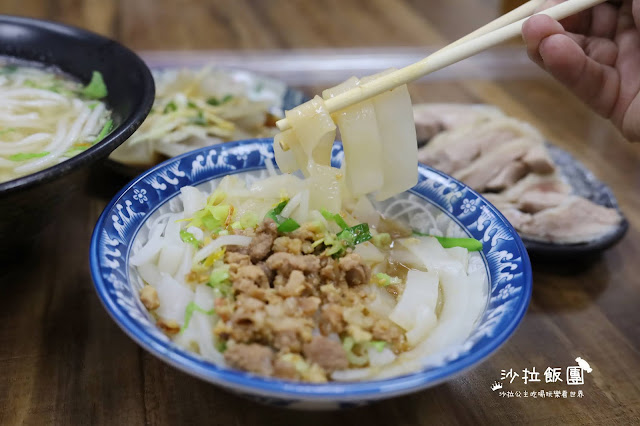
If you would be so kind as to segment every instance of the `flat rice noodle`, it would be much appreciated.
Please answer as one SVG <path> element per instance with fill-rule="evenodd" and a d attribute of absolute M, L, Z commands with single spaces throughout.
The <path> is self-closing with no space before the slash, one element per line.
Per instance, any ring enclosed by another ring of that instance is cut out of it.
<path fill-rule="evenodd" d="M 175 275 L 182 262 L 185 249 L 179 245 L 171 244 L 163 247 L 160 253 L 157 265 L 160 272 L 163 272 L 173 276 Z"/>
<path fill-rule="evenodd" d="M 414 346 L 424 340 L 435 327 L 438 320 L 434 310 L 427 309 L 422 309 L 417 312 L 417 316 L 415 322 L 415 326 L 411 330 L 406 333 L 407 342 L 412 346 Z"/>
<path fill-rule="evenodd" d="M 321 211 L 323 209 L 336 213 L 341 211 L 342 207 L 342 196 L 341 192 L 340 171 L 329 166 L 313 165 L 309 168 L 310 176 L 307 180 L 307 184 L 309 191 L 309 209 Z"/>
<path fill-rule="evenodd" d="M 161 305 L 155 310 L 159 317 L 166 320 L 175 320 L 178 324 L 183 325 L 184 321 L 185 310 L 188 304 L 193 301 L 194 293 L 189 286 L 180 283 L 166 273 L 161 273 L 161 279 L 155 287 Z"/>
<path fill-rule="evenodd" d="M 465 325 L 469 330 L 468 335 L 473 328 L 473 327 L 486 307 L 487 299 L 486 295 L 487 287 L 486 274 L 484 270 L 472 272 L 468 276 L 468 286 L 467 291 L 469 295 L 469 305 L 465 312 L 463 313 Z"/>
<path fill-rule="evenodd" d="M 254 198 L 265 199 L 279 199 L 284 191 L 287 195 L 292 196 L 301 192 L 305 189 L 306 182 L 296 176 L 289 174 L 282 174 L 277 176 L 255 182 L 250 188 L 250 193 Z"/>
<path fill-rule="evenodd" d="M 331 117 L 325 107 L 324 102 L 318 95 L 315 98 L 289 111 L 286 111 L 285 114 L 299 142 L 300 146 L 308 158 L 312 159 L 315 164 L 326 166 L 330 166 L 332 145 L 335 140 L 336 132 L 336 127 Z"/>
<path fill-rule="evenodd" d="M 204 234 L 203 230 L 199 228 L 194 226 L 191 226 L 187 228 L 186 231 L 192 234 L 197 240 L 201 240 L 204 238 Z"/>
<path fill-rule="evenodd" d="M 131 256 L 129 261 L 130 265 L 135 266 L 139 266 L 143 264 L 151 262 L 156 263 L 155 260 L 165 244 L 165 239 L 161 235 L 150 240 L 143 246 L 132 256 Z"/>
<path fill-rule="evenodd" d="M 383 183 L 383 176 L 380 172 L 382 168 L 382 143 L 378 129 L 376 114 L 372 101 L 365 101 L 337 112 L 332 115 L 339 128 L 344 150 L 345 182 L 353 196 L 359 196 L 381 190 Z M 353 77 L 345 82 L 323 92 L 323 99 L 332 98 L 358 86 L 359 82 L 357 78 Z"/>
<path fill-rule="evenodd" d="M 468 271 L 469 254 L 469 250 L 463 247 L 451 247 L 444 249 L 447 254 L 453 259 L 459 262 L 463 271 Z"/>
<path fill-rule="evenodd" d="M 409 270 L 404 290 L 393 312 L 389 315 L 389 319 L 396 323 L 404 329 L 410 331 L 416 327 L 419 321 L 426 320 L 428 316 L 420 313 L 421 311 L 426 310 L 433 312 L 435 318 L 435 309 L 438 298 L 438 286 L 439 278 L 438 273 Z"/>
<path fill-rule="evenodd" d="M 305 191 L 295 194 L 288 202 L 280 214 L 284 217 L 289 217 L 291 216 L 293 212 L 300 204 L 301 200 L 303 196 L 303 192 L 307 192 L 309 190 L 305 190 Z"/>
<path fill-rule="evenodd" d="M 179 222 L 183 217 L 182 213 L 177 213 L 169 218 L 164 232 L 164 237 L 166 242 L 165 245 L 170 244 L 175 244 L 179 245 L 184 244 L 180 235 L 181 227 L 181 222 Z"/>
<path fill-rule="evenodd" d="M 206 258 L 218 250 L 222 247 L 227 245 L 248 246 L 252 239 L 251 237 L 238 235 L 228 235 L 224 236 L 220 236 L 204 247 L 194 254 L 193 263 L 197 263 Z"/>
<path fill-rule="evenodd" d="M 363 223 L 367 223 L 371 226 L 376 227 L 378 226 L 381 218 L 380 214 L 375 208 L 369 199 L 365 196 L 359 197 L 352 210 L 352 214 L 358 221 Z"/>
<path fill-rule="evenodd" d="M 318 210 L 310 210 L 308 215 L 310 221 L 315 221 L 319 222 L 323 224 L 324 228 L 329 228 L 329 223 L 324 217 Z"/>
<path fill-rule="evenodd" d="M 410 251 L 403 246 L 395 243 L 390 253 L 390 260 L 400 263 L 410 268 L 417 269 L 426 269 L 421 259 L 416 256 Z"/>
<path fill-rule="evenodd" d="M 378 126 L 378 131 L 382 144 L 382 162 L 383 186 L 376 195 L 376 200 L 382 201 L 411 188 L 417 184 L 418 178 L 418 146 L 411 99 L 406 84 L 374 97 L 372 101 L 375 109 Z M 389 70 L 385 72 L 361 79 L 360 83 L 365 84 L 394 70 Z"/>
<path fill-rule="evenodd" d="M 468 336 L 474 323 L 469 321 L 465 313 L 469 307 L 469 289 L 471 285 L 469 277 L 463 274 L 457 274 L 445 271 L 440 274 L 440 283 L 442 287 L 445 302 L 440 315 L 438 324 L 432 332 L 415 350 L 421 356 L 435 353 L 463 342 Z"/>
<path fill-rule="evenodd" d="M 207 196 L 202 192 L 196 188 L 191 186 L 186 186 L 181 189 L 181 196 L 183 204 L 185 217 L 192 217 L 195 212 L 202 209 L 206 206 Z"/>
<path fill-rule="evenodd" d="M 194 342 L 198 347 L 200 355 L 204 358 L 218 364 L 224 364 L 224 356 L 216 349 L 214 338 L 212 331 L 216 314 L 210 315 L 195 310 L 192 315 L 189 325 L 181 334 L 176 337 L 176 343 L 188 350 Z M 206 311 L 209 311 L 214 308 L 215 297 L 212 289 L 204 285 L 198 285 L 195 291 L 195 295 L 193 301 L 198 307 Z"/>
<path fill-rule="evenodd" d="M 376 372 L 376 369 L 368 368 L 359 368 L 355 369 L 351 369 L 334 371 L 331 375 L 331 378 L 336 381 L 349 382 L 356 381 L 360 381 L 368 378 L 371 374 Z"/>
<path fill-rule="evenodd" d="M 304 223 L 308 221 L 309 217 L 309 205 L 310 195 L 309 190 L 305 190 L 300 193 L 301 197 L 300 202 L 297 209 L 292 213 L 290 217 L 295 220 L 299 223 Z"/>
<path fill-rule="evenodd" d="M 366 292 L 372 295 L 372 301 L 366 306 L 369 311 L 382 318 L 388 318 L 393 311 L 397 303 L 394 297 L 384 289 L 376 285 L 370 285 L 366 288 Z"/>
<path fill-rule="evenodd" d="M 161 276 L 160 272 L 158 268 L 154 263 L 149 262 L 141 265 L 137 267 L 137 271 L 140 276 L 146 283 L 155 287 L 160 280 L 161 280 Z"/>
<path fill-rule="evenodd" d="M 466 268 L 463 268 L 463 263 L 457 258 L 450 255 L 442 246 L 436 238 L 432 237 L 414 237 L 398 240 L 399 243 L 405 247 L 416 257 L 421 261 L 428 271 L 437 272 L 445 271 L 457 274 L 466 274 Z"/>
<path fill-rule="evenodd" d="M 439 273 L 444 302 L 438 321 L 434 328 L 423 341 L 417 344 L 414 349 L 399 356 L 398 362 L 405 363 L 420 359 L 422 364 L 427 361 L 426 357 L 432 357 L 436 360 L 444 354 L 446 355 L 446 350 L 461 344 L 466 340 L 486 305 L 486 272 L 478 270 L 468 275 L 463 271 L 456 272 L 443 267 Z M 411 336 L 407 333 L 407 340 L 413 340 Z"/>
<path fill-rule="evenodd" d="M 300 169 L 307 175 L 307 167 L 308 159 L 301 147 L 297 138 L 292 129 L 286 131 L 278 134 L 274 138 L 274 142 L 273 146 L 276 163 L 283 173 L 292 173 Z M 285 143 L 289 149 L 285 152 L 280 145 L 281 140 Z"/>
<path fill-rule="evenodd" d="M 364 262 L 374 264 L 384 262 L 385 258 L 384 254 L 374 245 L 368 241 L 355 246 L 354 252 L 360 256 Z"/>
<path fill-rule="evenodd" d="M 185 243 L 184 248 L 182 260 L 177 270 L 173 275 L 174 279 L 182 283 L 185 283 L 187 274 L 191 271 L 192 266 L 192 262 L 191 260 L 195 251 L 195 249 L 192 245 Z"/>
<path fill-rule="evenodd" d="M 373 348 L 369 348 L 367 352 L 368 352 L 369 362 L 372 367 L 380 367 L 392 363 L 396 358 L 396 356 L 390 348 L 384 347 L 382 351 L 378 351 L 377 349 Z"/>

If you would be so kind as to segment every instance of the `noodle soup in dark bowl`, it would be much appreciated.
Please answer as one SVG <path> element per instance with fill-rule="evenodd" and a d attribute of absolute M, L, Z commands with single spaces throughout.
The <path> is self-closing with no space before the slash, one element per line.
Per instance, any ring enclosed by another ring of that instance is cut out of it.
<path fill-rule="evenodd" d="M 47 223 L 56 219 L 55 208 L 70 199 L 71 194 L 84 183 L 83 173 L 95 162 L 106 157 L 138 128 L 150 111 L 154 97 L 154 85 L 152 75 L 145 64 L 135 53 L 116 42 L 84 30 L 56 23 L 20 17 L 0 16 L 0 90 L 4 93 L 0 100 L 0 206 L 0 238 L 3 242 L 0 254 L 5 262 L 10 254 L 19 255 L 20 249 L 31 244 Z"/>

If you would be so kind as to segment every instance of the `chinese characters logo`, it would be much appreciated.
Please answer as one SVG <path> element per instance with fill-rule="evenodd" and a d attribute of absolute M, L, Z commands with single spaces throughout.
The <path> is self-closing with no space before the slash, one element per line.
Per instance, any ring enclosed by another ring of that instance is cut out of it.
<path fill-rule="evenodd" d="M 503 381 L 513 384 L 516 379 L 520 378 L 525 385 L 532 383 L 542 382 L 540 374 L 534 366 L 532 369 L 526 368 L 522 370 L 520 374 L 512 369 L 507 370 L 505 369 L 501 370 L 500 382 L 496 381 L 490 387 L 493 392 L 500 390 L 499 396 L 509 398 L 513 397 L 550 398 L 559 398 L 576 397 L 581 398 L 585 396 L 583 390 L 573 391 L 562 390 L 546 391 L 542 390 L 536 391 L 519 391 L 503 390 Z M 563 369 L 559 367 L 547 367 L 542 373 L 545 383 L 561 383 L 572 386 L 584 385 L 584 373 L 590 374 L 593 371 L 589 363 L 580 357 L 574 359 L 578 365 L 567 366 L 563 380 Z"/>

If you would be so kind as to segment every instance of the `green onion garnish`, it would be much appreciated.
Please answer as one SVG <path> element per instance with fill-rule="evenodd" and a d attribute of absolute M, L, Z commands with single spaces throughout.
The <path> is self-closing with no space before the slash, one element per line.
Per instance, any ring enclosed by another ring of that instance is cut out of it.
<path fill-rule="evenodd" d="M 417 231 L 413 231 L 413 235 L 420 236 L 433 237 L 437 239 L 444 248 L 460 247 L 465 248 L 470 251 L 482 251 L 483 247 L 482 242 L 476 239 L 470 238 L 458 238 L 440 237 L 422 233 Z"/>
<path fill-rule="evenodd" d="M 50 152 L 44 151 L 46 152 L 34 153 L 20 153 L 14 154 L 8 157 L 10 161 L 24 161 L 32 159 L 37 158 L 43 157 L 50 154 Z"/>
<path fill-rule="evenodd" d="M 349 228 L 349 226 L 339 214 L 336 214 L 332 213 L 325 209 L 321 209 L 321 213 L 325 219 L 329 221 L 333 221 L 340 226 L 340 228 L 344 230 L 348 228 Z"/>
<path fill-rule="evenodd" d="M 103 127 L 97 136 L 94 143 L 97 143 L 104 139 L 109 133 L 112 130 L 113 126 L 113 120 L 109 119 L 104 125 Z"/>
<path fill-rule="evenodd" d="M 208 315 L 213 315 L 215 312 L 214 308 L 208 311 L 200 307 L 194 302 L 190 302 L 187 306 L 185 310 L 184 324 L 180 331 L 181 332 L 187 329 L 194 312 L 196 311 Z"/>
<path fill-rule="evenodd" d="M 88 85 L 83 88 L 81 93 L 86 97 L 92 99 L 100 99 L 106 97 L 108 94 L 107 88 L 102 75 L 99 71 L 93 71 L 91 80 Z"/>
<path fill-rule="evenodd" d="M 180 236 L 183 242 L 193 245 L 196 249 L 198 249 L 200 245 L 200 241 L 191 233 L 185 230 L 181 230 L 180 232 Z"/>
<path fill-rule="evenodd" d="M 358 366 L 362 366 L 367 364 L 369 360 L 368 361 L 368 356 L 366 353 L 360 356 L 356 355 L 353 351 L 353 349 L 356 343 L 352 337 L 346 337 L 343 341 L 343 348 L 345 351 L 350 364 Z"/>
<path fill-rule="evenodd" d="M 280 232 L 291 232 L 299 228 L 301 226 L 295 220 L 290 218 L 286 218 L 283 222 L 278 225 L 277 230 Z"/>
<path fill-rule="evenodd" d="M 232 294 L 232 291 L 228 269 L 228 266 L 225 265 L 214 269 L 211 273 L 209 281 L 207 284 L 211 287 L 220 291 L 223 296 L 228 296 Z"/>
<path fill-rule="evenodd" d="M 363 224 L 356 225 L 350 228 L 345 229 L 337 235 L 338 238 L 345 241 L 350 245 L 357 245 L 369 240 L 373 237 L 370 233 L 368 224 L 362 223 Z"/>
<path fill-rule="evenodd" d="M 278 226 L 277 230 L 280 232 L 291 232 L 299 228 L 300 226 L 294 219 L 288 218 L 281 216 L 281 213 L 288 203 L 288 199 L 280 203 L 266 214 L 264 218 L 269 218 L 273 220 Z"/>
<path fill-rule="evenodd" d="M 207 119 L 205 118 L 203 113 L 202 111 L 198 111 L 197 115 L 195 117 L 191 117 L 189 120 L 190 123 L 193 124 L 200 126 L 206 126 L 208 123 Z"/>
<path fill-rule="evenodd" d="M 164 115 L 165 114 L 176 111 L 177 109 L 177 105 L 174 101 L 170 101 L 165 107 L 163 111 Z"/>
<path fill-rule="evenodd" d="M 387 344 L 387 342 L 383 341 L 372 341 L 368 344 L 372 347 L 378 352 L 382 352 Z"/>

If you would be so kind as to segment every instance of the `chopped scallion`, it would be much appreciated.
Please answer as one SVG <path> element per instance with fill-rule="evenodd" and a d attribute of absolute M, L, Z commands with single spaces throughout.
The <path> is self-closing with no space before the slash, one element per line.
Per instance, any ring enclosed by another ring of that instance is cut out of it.
<path fill-rule="evenodd" d="M 444 248 L 460 247 L 465 248 L 470 251 L 482 251 L 483 247 L 482 242 L 476 239 L 470 238 L 458 238 L 440 237 L 422 233 L 417 231 L 413 231 L 413 235 L 420 236 L 427 236 L 436 238 Z"/>
<path fill-rule="evenodd" d="M 173 101 L 169 101 L 171 102 L 167 103 L 163 111 L 164 114 L 167 114 L 173 112 L 177 110 L 177 104 Z"/>
<path fill-rule="evenodd" d="M 370 233 L 368 224 L 364 223 L 345 229 L 337 235 L 338 238 L 345 241 L 349 244 L 354 246 L 362 243 L 371 239 L 372 237 Z"/>
<path fill-rule="evenodd" d="M 387 344 L 387 342 L 383 341 L 372 341 L 368 344 L 372 347 L 378 352 L 382 352 L 386 346 Z"/>
<path fill-rule="evenodd" d="M 102 75 L 99 71 L 93 71 L 91 80 L 88 85 L 83 88 L 82 93 L 85 97 L 92 99 L 100 99 L 106 97 L 108 94 L 107 88 Z"/>
<path fill-rule="evenodd" d="M 191 233 L 185 230 L 181 230 L 180 232 L 180 236 L 183 242 L 193 245 L 196 249 L 199 249 L 200 245 L 200 241 Z"/>
<path fill-rule="evenodd" d="M 322 209 L 321 212 L 324 218 L 330 221 L 334 221 L 340 228 L 344 230 L 348 228 L 350 227 L 348 225 L 340 215 L 336 213 L 336 214 L 332 213 L 325 209 Z"/>
<path fill-rule="evenodd" d="M 299 228 L 301 226 L 295 220 L 290 218 L 286 218 L 283 222 L 278 225 L 277 230 L 280 232 L 291 232 Z"/>
<path fill-rule="evenodd" d="M 14 161 L 24 161 L 36 158 L 40 158 L 50 154 L 50 152 L 44 151 L 46 152 L 34 153 L 20 153 L 14 154 L 8 157 L 9 160 Z"/>
<path fill-rule="evenodd" d="M 353 365 L 360 366 L 366 365 L 369 362 L 367 353 L 359 356 L 354 353 L 353 350 L 356 343 L 352 337 L 346 337 L 343 341 L 343 349 L 345 350 L 349 363 Z"/>
<path fill-rule="evenodd" d="M 181 328 L 180 333 L 187 329 L 194 312 L 200 312 L 206 315 L 213 315 L 215 312 L 215 308 L 207 311 L 200 307 L 194 302 L 190 302 L 187 306 L 185 310 L 185 314 L 183 327 Z"/>
<path fill-rule="evenodd" d="M 104 125 L 100 132 L 99 133 L 96 137 L 95 143 L 99 142 L 105 138 L 113 128 L 113 120 L 109 119 Z"/>

